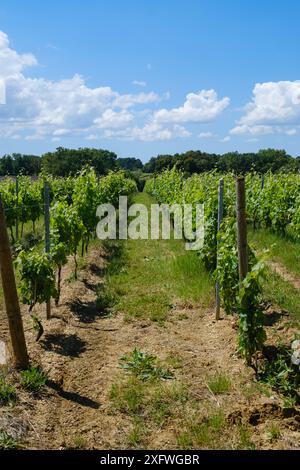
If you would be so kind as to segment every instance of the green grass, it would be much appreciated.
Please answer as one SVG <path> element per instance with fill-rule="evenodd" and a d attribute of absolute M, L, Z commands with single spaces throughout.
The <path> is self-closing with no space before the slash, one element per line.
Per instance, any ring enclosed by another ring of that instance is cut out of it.
<path fill-rule="evenodd" d="M 16 440 L 4 431 L 2 430 L 0 430 L 0 450 L 13 450 L 17 448 L 17 444 Z"/>
<path fill-rule="evenodd" d="M 109 392 L 109 397 L 113 405 L 114 409 L 132 416 L 138 416 L 143 406 L 144 401 L 145 389 L 145 385 L 134 377 L 130 377 L 127 381 L 113 384 Z"/>
<path fill-rule="evenodd" d="M 180 448 L 185 450 L 190 449 L 202 449 L 209 448 L 211 449 L 219 447 L 220 438 L 226 425 L 226 421 L 223 413 L 221 411 L 208 417 L 199 422 L 192 420 L 187 424 L 185 430 L 178 435 L 178 443 Z"/>
<path fill-rule="evenodd" d="M 186 252 L 183 240 L 129 240 L 120 242 L 123 249 L 118 257 L 113 257 L 113 262 L 108 271 L 107 289 L 113 291 L 116 285 L 123 295 L 120 295 L 113 309 L 124 312 L 126 320 L 136 318 L 147 319 L 162 325 L 172 312 L 173 305 L 179 300 L 188 301 L 196 305 L 209 306 L 213 298 L 213 283 L 209 275 L 205 270 L 196 252 Z M 144 204 L 149 208 L 151 203 L 155 203 L 154 199 L 145 193 L 138 193 L 132 202 Z M 116 241 L 105 243 L 108 251 L 115 246 Z"/>
<path fill-rule="evenodd" d="M 184 408 L 189 398 L 187 387 L 174 380 L 170 381 L 165 381 L 160 379 L 171 376 L 168 370 L 160 367 L 156 358 L 138 351 L 134 350 L 133 354 L 127 356 L 123 356 L 121 363 L 125 369 L 123 373 L 115 383 L 112 384 L 109 393 L 109 397 L 111 404 L 111 413 L 119 412 L 128 416 L 131 422 L 131 428 L 126 437 L 126 441 L 129 446 L 135 448 L 145 445 L 147 436 L 155 429 L 160 429 L 167 424 L 168 420 L 172 417 L 172 426 L 179 418 L 183 419 Z M 124 373 L 130 371 L 130 375 Z"/>
<path fill-rule="evenodd" d="M 105 282 L 104 284 L 99 284 L 96 288 L 96 303 L 97 309 L 102 312 L 105 312 L 112 309 L 116 304 L 118 299 L 117 293 L 115 288 L 112 288 L 110 284 L 107 286 Z"/>
<path fill-rule="evenodd" d="M 79 436 L 75 436 L 72 438 L 72 442 L 70 446 L 69 445 L 69 449 L 80 450 L 81 450 L 85 449 L 87 445 L 86 441 L 83 436 L 77 435 Z"/>
<path fill-rule="evenodd" d="M 267 431 L 270 441 L 274 441 L 278 440 L 281 436 L 281 433 L 280 428 L 278 424 L 274 422 L 272 422 L 268 428 Z"/>
<path fill-rule="evenodd" d="M 188 402 L 189 398 L 187 387 L 177 382 L 174 382 L 170 384 L 164 384 L 155 388 L 152 393 L 148 403 L 148 413 L 151 419 L 155 424 L 155 425 L 160 427 L 164 425 L 169 418 L 176 418 L 176 416 L 180 415 L 183 406 Z"/>
<path fill-rule="evenodd" d="M 111 404 L 111 413 L 121 412 L 130 418 L 132 427 L 126 438 L 127 443 L 132 447 L 143 446 L 148 435 L 168 425 L 169 420 L 172 419 L 172 426 L 179 426 L 184 415 L 185 405 L 189 399 L 187 387 L 175 381 L 166 382 L 158 381 L 145 381 L 141 380 L 135 376 L 125 376 L 111 386 L 109 393 L 109 397 Z"/>
<path fill-rule="evenodd" d="M 30 366 L 28 369 L 21 372 L 21 385 L 28 390 L 35 393 L 41 392 L 45 386 L 47 380 L 47 376 L 43 370 L 39 367 Z"/>
<path fill-rule="evenodd" d="M 220 394 L 229 392 L 232 388 L 232 384 L 231 380 L 226 374 L 222 373 L 217 373 L 212 377 L 208 380 L 207 384 L 211 391 L 215 394 Z"/>
<path fill-rule="evenodd" d="M 133 421 L 133 424 L 132 429 L 128 435 L 127 440 L 128 445 L 132 448 L 137 448 L 141 449 L 143 447 L 144 439 L 145 439 L 147 435 L 147 431 L 142 420 L 140 418 L 136 417 L 135 417 Z"/>
<path fill-rule="evenodd" d="M 17 398 L 17 394 L 15 388 L 6 382 L 5 378 L 1 376 L 0 377 L 0 405 L 10 405 L 15 403 Z"/>
<path fill-rule="evenodd" d="M 284 265 L 287 270 L 296 275 L 300 275 L 300 242 L 296 242 L 281 236 L 271 231 L 266 229 L 254 230 L 249 228 L 248 236 L 250 244 L 258 251 L 269 250 L 268 257 L 274 261 L 279 262 Z"/>
<path fill-rule="evenodd" d="M 129 429 L 124 435 L 124 444 L 132 448 L 147 448 L 148 443 L 152 441 L 153 436 L 165 429 L 172 432 L 177 440 L 177 446 L 181 449 L 253 449 L 250 429 L 237 425 L 232 425 L 227 419 L 223 409 L 219 408 L 217 412 L 213 407 L 211 401 L 202 402 L 189 391 L 189 387 L 178 380 L 165 381 L 161 380 L 142 380 L 139 373 L 127 375 L 123 372 L 112 385 L 109 392 L 110 408 L 110 413 L 115 414 L 122 413 L 126 418 L 126 423 L 130 423 Z M 216 385 L 210 383 L 215 392 L 224 393 L 230 389 L 231 383 L 227 377 L 219 375 L 213 378 Z"/>
<path fill-rule="evenodd" d="M 235 450 L 254 450 L 255 446 L 252 440 L 251 428 L 241 425 L 229 426 L 222 410 L 217 411 L 219 412 L 213 412 L 205 418 L 201 418 L 199 419 L 197 415 L 191 416 L 183 423 L 183 428 L 179 433 L 177 437 L 179 448 L 184 450 L 195 449 Z"/>
<path fill-rule="evenodd" d="M 183 359 L 179 356 L 172 353 L 170 353 L 166 358 L 165 362 L 172 368 L 175 369 L 181 369 L 183 366 Z"/>
<path fill-rule="evenodd" d="M 255 450 L 255 444 L 252 442 L 251 437 L 251 433 L 250 428 L 245 426 L 246 425 L 239 425 L 237 431 L 238 429 L 238 442 L 236 446 L 235 445 L 235 450 Z"/>

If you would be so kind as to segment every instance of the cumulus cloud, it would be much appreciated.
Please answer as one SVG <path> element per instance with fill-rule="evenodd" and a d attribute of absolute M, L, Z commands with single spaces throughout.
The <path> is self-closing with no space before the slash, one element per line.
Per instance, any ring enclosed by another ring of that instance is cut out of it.
<path fill-rule="evenodd" d="M 125 140 L 158 141 L 169 140 L 173 138 L 179 138 L 190 137 L 191 133 L 182 126 L 174 125 L 169 127 L 165 127 L 160 124 L 156 122 L 150 122 L 141 127 L 135 126 L 131 128 L 127 128 L 122 130 L 112 131 L 114 130 L 107 130 L 104 135 L 107 138 L 117 138 Z"/>
<path fill-rule="evenodd" d="M 284 134 L 289 136 L 296 135 L 298 132 L 296 128 L 292 127 L 283 126 L 265 125 L 255 125 L 251 126 L 245 125 L 239 125 L 232 129 L 228 132 L 232 135 L 239 135 L 246 134 L 254 136 L 264 135 L 279 134 Z"/>
<path fill-rule="evenodd" d="M 134 115 L 125 110 L 121 110 L 120 112 L 117 112 L 112 109 L 108 109 L 104 111 L 104 112 L 101 116 L 101 117 L 94 119 L 94 123 L 97 127 L 105 129 L 106 128 L 117 128 L 126 126 L 129 123 L 134 120 Z"/>
<path fill-rule="evenodd" d="M 203 139 L 207 139 L 212 138 L 216 135 L 214 133 L 207 131 L 209 132 L 203 132 L 199 133 L 198 137 Z"/>
<path fill-rule="evenodd" d="M 5 79 L 14 76 L 18 75 L 27 67 L 36 65 L 37 61 L 33 54 L 20 54 L 10 48 L 8 36 L 4 32 L 0 31 L 0 78 Z"/>
<path fill-rule="evenodd" d="M 219 100 L 215 90 L 202 90 L 197 93 L 190 93 L 186 96 L 186 100 L 182 106 L 168 110 L 166 109 L 162 109 L 156 112 L 154 117 L 156 121 L 164 123 L 170 123 L 206 122 L 210 122 L 218 117 L 230 103 L 230 100 L 227 96 Z"/>
<path fill-rule="evenodd" d="M 37 65 L 37 59 L 30 53 L 19 53 L 11 47 L 8 36 L 0 30 L 0 85 L 0 98 L 4 104 L 0 104 L 0 137 L 15 139 L 25 139 L 29 141 L 48 139 L 57 142 L 67 136 L 73 135 L 89 140 L 108 138 L 147 141 L 189 137 L 192 133 L 181 124 L 208 122 L 216 119 L 229 104 L 229 98 L 218 99 L 217 93 L 213 90 L 203 90 L 196 93 L 189 93 L 183 105 L 176 108 L 166 109 L 158 109 L 159 103 L 170 98 L 169 91 L 161 95 L 154 92 L 120 93 L 108 86 L 90 87 L 82 76 L 77 74 L 70 78 L 55 81 L 44 78 L 34 78 L 26 76 L 26 68 Z M 143 87 L 147 83 L 140 81 L 133 81 L 136 86 Z"/>
<path fill-rule="evenodd" d="M 240 134 L 249 134 L 253 135 L 264 134 L 283 133 L 289 135 L 295 135 L 295 130 L 292 126 L 300 123 L 300 80 L 295 81 L 289 81 L 269 82 L 256 84 L 253 90 L 253 94 L 252 101 L 246 105 L 244 115 L 238 122 L 236 127 L 231 130 L 231 134 L 235 135 Z"/>
<path fill-rule="evenodd" d="M 230 134 L 233 135 L 249 134 L 254 135 L 262 135 L 273 134 L 274 132 L 274 127 L 269 125 L 252 125 L 252 126 L 243 124 L 245 125 L 239 125 L 234 128 L 230 130 Z"/>
<path fill-rule="evenodd" d="M 142 87 L 146 87 L 147 83 L 145 81 L 135 80 L 131 82 L 133 83 L 132 84 L 136 86 Z"/>

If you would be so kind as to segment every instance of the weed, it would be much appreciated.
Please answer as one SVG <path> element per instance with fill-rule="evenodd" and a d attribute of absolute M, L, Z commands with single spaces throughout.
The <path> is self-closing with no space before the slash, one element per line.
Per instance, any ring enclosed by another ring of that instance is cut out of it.
<path fill-rule="evenodd" d="M 98 310 L 103 311 L 110 309 L 117 303 L 117 296 L 115 290 L 105 285 L 101 284 L 99 284 L 96 289 L 96 304 Z"/>
<path fill-rule="evenodd" d="M 6 383 L 5 378 L 0 376 L 0 405 L 9 405 L 15 403 L 17 396 L 15 388 L 9 384 Z"/>
<path fill-rule="evenodd" d="M 277 349 L 275 356 L 272 360 L 266 360 L 259 375 L 260 380 L 268 385 L 275 390 L 280 393 L 288 399 L 299 400 L 299 395 L 297 391 L 300 383 L 300 378 L 299 367 L 291 365 L 291 360 L 292 352 L 290 348 L 282 347 Z"/>
<path fill-rule="evenodd" d="M 179 356 L 175 355 L 171 353 L 167 356 L 166 361 L 166 363 L 172 367 L 174 369 L 179 369 L 183 367 L 183 359 Z"/>
<path fill-rule="evenodd" d="M 120 364 L 122 368 L 126 371 L 131 373 L 138 378 L 142 380 L 171 379 L 174 375 L 168 370 L 156 365 L 157 363 L 157 357 L 141 352 L 136 347 L 130 355 L 125 355 L 120 358 Z"/>
<path fill-rule="evenodd" d="M 272 422 L 268 429 L 267 430 L 270 441 L 274 441 L 280 438 L 281 436 L 281 432 L 279 427 L 277 423 Z"/>
<path fill-rule="evenodd" d="M 3 450 L 12 450 L 17 448 L 17 443 L 13 437 L 12 437 L 4 431 L 2 430 L 0 430 L 0 449 Z"/>
<path fill-rule="evenodd" d="M 130 378 L 130 380 L 124 384 L 125 383 L 113 384 L 109 393 L 109 397 L 113 403 L 115 408 L 120 411 L 132 415 L 138 415 L 140 412 L 144 402 L 144 398 L 145 392 L 143 385 L 135 378 Z"/>
<path fill-rule="evenodd" d="M 246 450 L 255 450 L 255 445 L 251 440 L 251 434 L 248 428 L 242 425 L 241 424 L 238 428 L 239 438 L 239 443 L 237 449 L 238 451 L 239 449 Z"/>
<path fill-rule="evenodd" d="M 73 437 L 73 446 L 72 444 L 71 448 L 79 450 L 85 449 L 87 445 L 86 441 L 83 436 L 78 435 Z"/>
<path fill-rule="evenodd" d="M 165 384 L 164 386 L 158 386 L 153 392 L 148 401 L 147 406 L 149 415 L 156 425 L 161 426 L 164 424 L 167 418 L 180 414 L 182 410 L 182 406 L 186 403 L 188 399 L 188 395 L 186 387 L 180 384 L 174 383 L 169 384 Z"/>
<path fill-rule="evenodd" d="M 181 449 L 209 448 L 215 448 L 219 447 L 218 442 L 224 429 L 226 425 L 226 421 L 223 413 L 221 411 L 208 417 L 199 423 L 192 420 L 188 423 L 185 431 L 181 432 L 178 436 L 178 443 Z"/>
<path fill-rule="evenodd" d="M 45 385 L 47 380 L 47 376 L 43 370 L 39 367 L 31 366 L 26 370 L 21 372 L 21 385 L 28 390 L 35 393 L 39 392 L 43 389 Z"/>
<path fill-rule="evenodd" d="M 142 444 L 145 437 L 146 431 L 144 424 L 139 418 L 135 418 L 133 423 L 133 427 L 127 438 L 128 443 L 130 447 L 137 448 L 138 446 L 140 450 Z"/>
<path fill-rule="evenodd" d="M 208 380 L 208 385 L 210 389 L 213 393 L 218 394 L 226 393 L 230 391 L 232 387 L 231 379 L 226 375 L 223 373 L 217 373 L 216 375 Z"/>

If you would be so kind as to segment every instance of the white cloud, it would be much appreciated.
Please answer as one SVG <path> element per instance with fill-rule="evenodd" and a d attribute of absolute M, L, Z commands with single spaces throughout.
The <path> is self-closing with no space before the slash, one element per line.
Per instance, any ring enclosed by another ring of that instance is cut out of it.
<path fill-rule="evenodd" d="M 284 126 L 264 125 L 255 125 L 251 126 L 245 125 L 239 125 L 232 129 L 228 132 L 232 135 L 241 135 L 246 134 L 256 136 L 261 135 L 284 134 L 290 136 L 294 135 L 298 133 L 297 129 Z"/>
<path fill-rule="evenodd" d="M 6 102 L 0 108 L 0 136 L 10 137 L 24 133 L 24 138 L 31 140 L 49 137 L 57 138 L 73 133 L 84 135 L 86 133 L 92 135 L 95 128 L 102 129 L 123 127 L 131 122 L 135 116 L 127 111 L 138 106 L 144 106 L 159 102 L 166 99 L 166 95 L 160 96 L 155 92 L 144 93 L 122 94 L 106 86 L 92 88 L 87 85 L 83 77 L 77 74 L 66 80 L 52 81 L 42 78 L 29 78 L 24 75 L 24 68 L 38 64 L 36 58 L 31 54 L 19 54 L 10 47 L 8 36 L 0 30 L 0 79 L 5 80 L 5 90 L 0 95 L 6 94 Z"/>
<path fill-rule="evenodd" d="M 146 87 L 147 83 L 144 81 L 143 81 L 136 80 L 132 81 L 132 84 L 136 86 L 142 87 Z"/>
<path fill-rule="evenodd" d="M 218 100 L 217 94 L 215 90 L 202 90 L 197 93 L 190 93 L 186 96 L 186 100 L 182 106 L 168 110 L 166 109 L 162 109 L 156 112 L 154 117 L 156 121 L 161 122 L 170 123 L 174 122 L 178 123 L 197 122 L 209 122 L 217 118 L 229 104 L 230 101 L 228 96 Z"/>
<path fill-rule="evenodd" d="M 6 87 L 5 80 L 0 78 L 0 105 L 5 104 L 6 102 Z"/>
<path fill-rule="evenodd" d="M 132 122 L 134 118 L 133 114 L 125 110 L 121 110 L 120 112 L 117 112 L 112 109 L 108 109 L 104 111 L 104 113 L 100 116 L 102 117 L 97 118 L 94 120 L 94 124 L 98 127 L 103 129 L 108 128 L 117 128 L 126 126 L 128 123 Z"/>
<path fill-rule="evenodd" d="M 207 139 L 215 137 L 215 134 L 211 132 L 202 132 L 197 136 L 200 138 Z"/>
<path fill-rule="evenodd" d="M 15 51 L 9 47 L 9 41 L 8 36 L 4 32 L 0 31 L 0 78 L 5 79 L 14 76 L 18 75 L 27 67 L 36 65 L 37 61 L 33 54 L 19 54 Z"/>
<path fill-rule="evenodd" d="M 155 141 L 169 140 L 173 138 L 179 138 L 190 137 L 191 133 L 183 127 L 178 125 L 174 125 L 170 127 L 164 127 L 160 124 L 155 122 L 150 122 L 141 127 L 136 126 L 131 128 L 127 128 L 123 130 L 115 130 L 117 131 L 109 130 L 105 131 L 104 138 L 119 138 L 125 140 Z"/>
<path fill-rule="evenodd" d="M 300 123 L 300 80 L 295 81 L 285 81 L 260 83 L 256 84 L 253 90 L 253 94 L 252 101 L 246 105 L 244 115 L 238 122 L 236 127 L 231 130 L 231 134 L 248 134 L 255 135 L 280 133 L 290 135 L 294 135 L 296 131 L 291 125 Z"/>
<path fill-rule="evenodd" d="M 296 135 L 297 133 L 297 129 L 293 128 L 287 130 L 286 131 L 285 133 L 290 136 Z"/>
<path fill-rule="evenodd" d="M 98 138 L 100 137 L 95 134 L 91 134 L 87 136 L 86 135 L 85 140 L 91 141 L 96 140 L 100 139 Z"/>
<path fill-rule="evenodd" d="M 37 59 L 31 54 L 21 54 L 11 48 L 7 34 L 0 31 L 0 79 L 5 81 L 6 102 L 0 106 L 0 137 L 13 138 L 18 135 L 29 141 L 47 139 L 56 142 L 71 134 L 89 140 L 99 140 L 103 138 L 110 138 L 149 141 L 189 137 L 192 133 L 181 124 L 196 122 L 208 122 L 216 119 L 229 104 L 229 98 L 218 99 L 217 93 L 213 90 L 205 90 L 188 94 L 182 106 L 169 109 L 158 109 L 157 104 L 170 98 L 170 93 L 159 94 L 154 92 L 120 93 L 108 86 L 90 87 L 82 76 L 76 74 L 70 78 L 55 81 L 44 78 L 31 78 L 25 75 L 27 68 L 37 65 Z M 145 82 L 135 81 L 136 86 L 145 86 Z M 211 133 L 202 133 L 202 137 L 208 138 Z"/>
<path fill-rule="evenodd" d="M 126 109 L 133 106 L 137 104 L 147 104 L 156 103 L 166 98 L 160 97 L 157 93 L 151 92 L 147 93 L 143 92 L 140 93 L 136 94 L 128 94 L 120 95 L 118 92 L 113 104 L 114 107 L 118 107 Z"/>
<path fill-rule="evenodd" d="M 274 132 L 274 127 L 269 125 L 257 125 L 253 126 L 245 125 L 239 125 L 234 128 L 230 130 L 230 134 L 233 135 L 249 134 L 254 135 L 273 134 Z"/>
<path fill-rule="evenodd" d="M 225 136 L 222 140 L 221 138 L 221 142 L 225 143 L 230 141 L 231 139 L 231 137 L 229 136 Z"/>

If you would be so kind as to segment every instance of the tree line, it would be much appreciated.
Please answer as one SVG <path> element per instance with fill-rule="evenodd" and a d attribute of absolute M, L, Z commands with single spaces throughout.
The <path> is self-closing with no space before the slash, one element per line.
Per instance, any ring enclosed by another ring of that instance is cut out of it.
<path fill-rule="evenodd" d="M 125 158 L 120 158 L 113 152 L 102 149 L 88 148 L 70 149 L 59 147 L 53 152 L 48 152 L 41 156 L 14 153 L 10 155 L 4 155 L 0 160 L 0 176 L 14 176 L 19 174 L 28 175 L 38 175 L 42 170 L 54 176 L 67 176 L 76 174 L 87 164 L 93 166 L 98 175 L 107 175 L 109 171 L 122 169 L 133 173 L 137 175 L 159 173 L 164 170 L 176 167 L 188 175 L 215 170 L 221 172 L 232 172 L 241 174 L 253 171 L 264 173 L 271 171 L 275 173 L 279 171 L 288 172 L 300 172 L 300 157 L 295 158 L 287 154 L 285 150 L 266 149 L 253 153 L 245 153 L 231 152 L 224 154 L 214 154 L 198 151 L 189 151 L 172 155 L 159 155 L 150 159 L 147 163 L 143 164 L 141 160 L 133 157 Z"/>
<path fill-rule="evenodd" d="M 216 170 L 221 173 L 232 172 L 239 174 L 244 174 L 250 171 L 255 171 L 261 173 L 265 173 L 269 171 L 275 173 L 279 171 L 288 172 L 296 172 L 300 171 L 300 157 L 295 158 L 287 154 L 285 150 L 264 149 L 254 153 L 248 153 L 230 152 L 222 155 L 209 153 L 198 151 L 189 151 L 184 153 L 172 155 L 159 155 L 150 159 L 150 161 L 143 166 L 146 173 L 159 173 L 164 170 L 173 168 L 175 166 L 184 172 L 188 175 Z"/>

